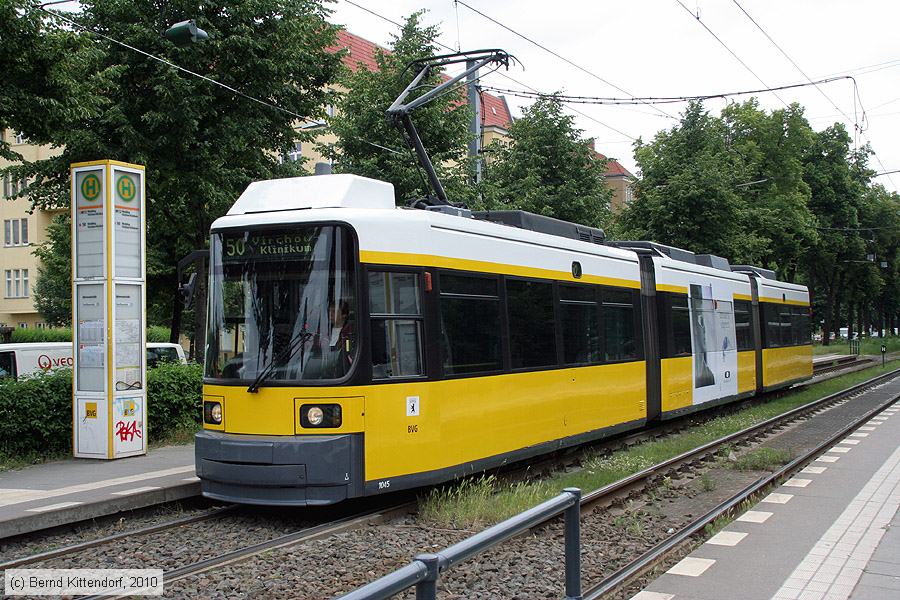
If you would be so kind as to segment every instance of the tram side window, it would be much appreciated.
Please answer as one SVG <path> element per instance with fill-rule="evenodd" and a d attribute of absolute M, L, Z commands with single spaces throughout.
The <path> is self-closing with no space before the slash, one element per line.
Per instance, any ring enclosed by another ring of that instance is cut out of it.
<path fill-rule="evenodd" d="M 773 303 L 765 302 L 767 303 L 760 303 L 762 310 L 763 320 L 765 324 L 765 347 L 770 348 L 779 347 L 783 345 L 782 336 L 782 327 L 780 311 L 780 306 Z"/>
<path fill-rule="evenodd" d="M 602 294 L 602 303 L 605 344 L 605 361 L 633 360 L 639 357 L 639 350 L 635 328 L 634 294 L 629 290 L 615 290 L 603 289 Z"/>
<path fill-rule="evenodd" d="M 419 376 L 424 373 L 422 353 L 422 329 L 423 323 L 419 275 L 414 273 L 371 271 L 368 276 L 369 286 L 369 304 L 371 327 L 373 379 Z"/>
<path fill-rule="evenodd" d="M 736 343 L 738 351 L 753 350 L 754 346 L 751 323 L 752 323 L 751 314 L 751 302 L 744 300 L 735 300 L 734 305 L 734 310 L 736 333 Z"/>
<path fill-rule="evenodd" d="M 807 307 L 792 307 L 792 325 L 794 336 L 794 345 L 802 345 L 811 343 L 811 336 L 809 310 Z"/>
<path fill-rule="evenodd" d="M 497 278 L 464 276 L 442 272 L 440 278 L 441 341 L 443 372 L 447 375 L 473 374 L 501 370 L 500 304 Z"/>
<path fill-rule="evenodd" d="M 686 356 L 692 354 L 691 337 L 691 328 L 690 315 L 687 295 L 678 294 L 669 296 L 669 302 L 670 310 L 669 315 L 672 326 L 672 333 L 670 357 Z"/>
<path fill-rule="evenodd" d="M 555 324 L 552 283 L 509 279 L 506 283 L 507 302 L 508 310 L 511 365 L 513 369 L 549 366 L 557 364 Z"/>
<path fill-rule="evenodd" d="M 595 364 L 602 361 L 599 325 L 599 315 L 595 289 L 584 286 L 559 286 L 564 363 L 568 365 L 583 364 Z"/>

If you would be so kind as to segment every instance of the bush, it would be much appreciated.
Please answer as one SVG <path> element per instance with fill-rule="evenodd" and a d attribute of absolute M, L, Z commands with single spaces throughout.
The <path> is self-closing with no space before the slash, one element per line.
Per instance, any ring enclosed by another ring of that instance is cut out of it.
<path fill-rule="evenodd" d="M 51 455 L 70 450 L 72 446 L 72 370 L 61 369 L 17 380 L 0 379 L 0 454 L 12 457 L 18 457 L 37 453 Z"/>
<path fill-rule="evenodd" d="M 72 329 L 67 327 L 61 327 L 59 328 L 46 328 L 44 329 L 32 328 L 25 329 L 17 328 L 13 330 L 11 341 L 14 343 L 35 343 L 58 342 L 72 342 Z M 152 325 L 147 328 L 147 343 L 168 343 L 170 336 L 170 328 L 156 325 Z"/>
<path fill-rule="evenodd" d="M 147 329 L 147 343 L 168 343 L 170 339 L 170 328 L 164 326 L 150 325 Z"/>
<path fill-rule="evenodd" d="M 72 451 L 72 372 L 66 368 L 14 380 L 0 378 L 0 457 L 52 456 Z M 199 364 L 164 363 L 148 371 L 148 441 L 154 441 L 179 430 L 198 427 L 201 419 L 202 399 L 202 368 Z"/>
<path fill-rule="evenodd" d="M 202 366 L 196 363 L 185 364 L 168 362 L 161 362 L 155 368 L 148 370 L 148 434 L 150 440 L 155 440 L 183 428 L 197 427 L 201 421 L 202 411 Z"/>
<path fill-rule="evenodd" d="M 72 329 L 67 328 L 44 328 L 46 329 L 30 328 L 27 329 L 17 328 L 13 330 L 11 340 L 14 343 L 35 343 L 58 342 L 72 342 Z"/>

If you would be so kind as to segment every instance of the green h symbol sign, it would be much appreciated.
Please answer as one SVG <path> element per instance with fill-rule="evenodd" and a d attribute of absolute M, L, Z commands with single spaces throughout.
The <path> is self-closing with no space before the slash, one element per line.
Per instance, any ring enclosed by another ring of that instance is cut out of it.
<path fill-rule="evenodd" d="M 130 201 L 134 199 L 136 194 L 136 186 L 134 181 L 129 175 L 121 175 L 117 182 L 117 190 L 120 197 L 125 201 Z"/>
<path fill-rule="evenodd" d="M 101 190 L 100 180 L 96 174 L 88 174 L 83 179 L 81 185 L 81 192 L 84 200 L 91 201 L 95 200 L 99 197 Z"/>

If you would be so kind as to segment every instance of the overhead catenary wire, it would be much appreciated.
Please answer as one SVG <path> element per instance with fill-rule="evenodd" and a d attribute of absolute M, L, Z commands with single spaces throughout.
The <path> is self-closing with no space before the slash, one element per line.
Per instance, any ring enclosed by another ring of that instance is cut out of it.
<path fill-rule="evenodd" d="M 622 136 L 626 138 L 630 141 L 636 141 L 635 137 L 628 134 L 615 127 L 571 106 L 566 106 L 567 109 Z M 402 24 L 359 4 L 352 0 L 343 0 L 344 2 L 397 27 L 402 29 Z M 538 92 L 535 88 L 504 73 L 498 71 L 497 75 L 533 91 Z M 433 38 L 432 42 L 441 47 L 454 52 L 457 50 Z"/>
<path fill-rule="evenodd" d="M 569 95 L 556 93 L 532 92 L 487 86 L 484 89 L 497 92 L 526 97 L 538 96 L 543 97 L 555 97 L 564 102 L 587 104 L 613 105 L 648 104 L 660 104 L 681 103 L 685 102 L 754 94 L 806 87 L 813 85 L 829 83 L 846 79 L 853 81 L 853 76 L 841 76 L 805 83 L 798 83 L 758 89 L 695 95 L 660 97 L 653 96 L 643 97 L 628 97 L 624 98 L 614 97 Z"/>
<path fill-rule="evenodd" d="M 699 14 L 695 14 L 680 0 L 674 0 L 692 17 L 723 47 L 749 72 L 766 88 L 771 87 L 751 68 L 714 32 L 700 19 Z M 775 92 L 773 92 L 774 96 L 787 108 L 788 104 Z"/>
<path fill-rule="evenodd" d="M 57 4 L 67 3 L 75 0 L 60 0 L 55 2 L 50 2 L 39 5 L 33 5 L 27 8 L 39 10 L 44 13 L 67 23 L 87 33 L 101 38 L 151 59 L 225 89 L 238 96 L 305 121 L 307 118 L 295 112 L 262 99 L 252 96 L 216 80 L 193 71 L 164 58 L 145 51 L 107 35 L 93 30 L 88 27 L 58 13 L 47 10 L 45 7 Z M 396 154 L 405 154 L 400 151 L 360 138 L 353 138 L 359 141 L 380 149 Z"/>
<path fill-rule="evenodd" d="M 852 119 L 816 84 L 812 80 L 806 73 L 765 30 L 759 24 L 743 7 L 737 0 L 731 0 L 742 12 L 763 34 L 775 47 L 809 82 L 813 83 L 821 95 L 837 110 L 841 113 L 848 122 L 852 122 L 854 129 L 854 147 L 857 147 L 857 136 L 863 137 L 866 141 L 872 154 L 881 166 L 882 170 L 886 170 L 877 154 L 871 147 L 871 143 L 868 138 L 864 133 L 865 129 L 864 125 L 866 121 L 866 114 L 861 101 L 858 88 L 854 79 L 854 118 Z M 862 118 L 863 126 L 860 125 L 860 119 L 856 112 L 857 104 L 862 111 Z M 893 187 L 897 187 L 888 174 L 888 179 Z"/>
<path fill-rule="evenodd" d="M 469 5 L 462 0 L 454 0 L 455 4 L 460 4 L 470 10 L 520 38 L 545 51 L 558 59 L 624 94 L 631 95 L 631 93 L 617 85 L 591 71 L 554 51 L 546 46 L 515 30 L 496 19 Z M 665 116 L 674 119 L 674 116 L 660 109 L 650 106 Z"/>

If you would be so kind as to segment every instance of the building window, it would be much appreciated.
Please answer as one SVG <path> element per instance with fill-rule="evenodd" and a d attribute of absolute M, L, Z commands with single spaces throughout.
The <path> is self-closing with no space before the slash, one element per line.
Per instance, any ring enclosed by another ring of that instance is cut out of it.
<path fill-rule="evenodd" d="M 28 326 L 27 322 L 20 322 L 19 321 L 18 326 L 20 329 L 27 329 L 28 327 Z"/>
<path fill-rule="evenodd" d="M 35 327 L 38 329 L 47 329 L 47 324 L 44 322 L 36 322 Z"/>
<path fill-rule="evenodd" d="M 25 135 L 20 132 L 15 135 L 15 144 L 23 144 L 27 143 L 27 139 Z"/>
<path fill-rule="evenodd" d="M 29 273 L 28 269 L 14 269 L 10 270 L 5 270 L 6 294 L 6 298 L 24 298 L 29 296 Z"/>
<path fill-rule="evenodd" d="M 23 246 L 28 245 L 28 221 L 26 217 L 22 219 L 10 219 L 4 220 L 4 246 Z"/>
<path fill-rule="evenodd" d="M 288 162 L 296 162 L 302 158 L 302 142 L 295 142 L 293 149 L 282 155 L 280 161 L 281 163 Z"/>
<path fill-rule="evenodd" d="M 3 196 L 9 198 L 26 189 L 28 185 L 28 179 L 14 180 L 8 174 L 4 176 L 3 187 Z"/>
<path fill-rule="evenodd" d="M 627 204 L 632 202 L 633 200 L 633 187 L 629 185 L 626 185 L 625 190 L 625 203 Z"/>

